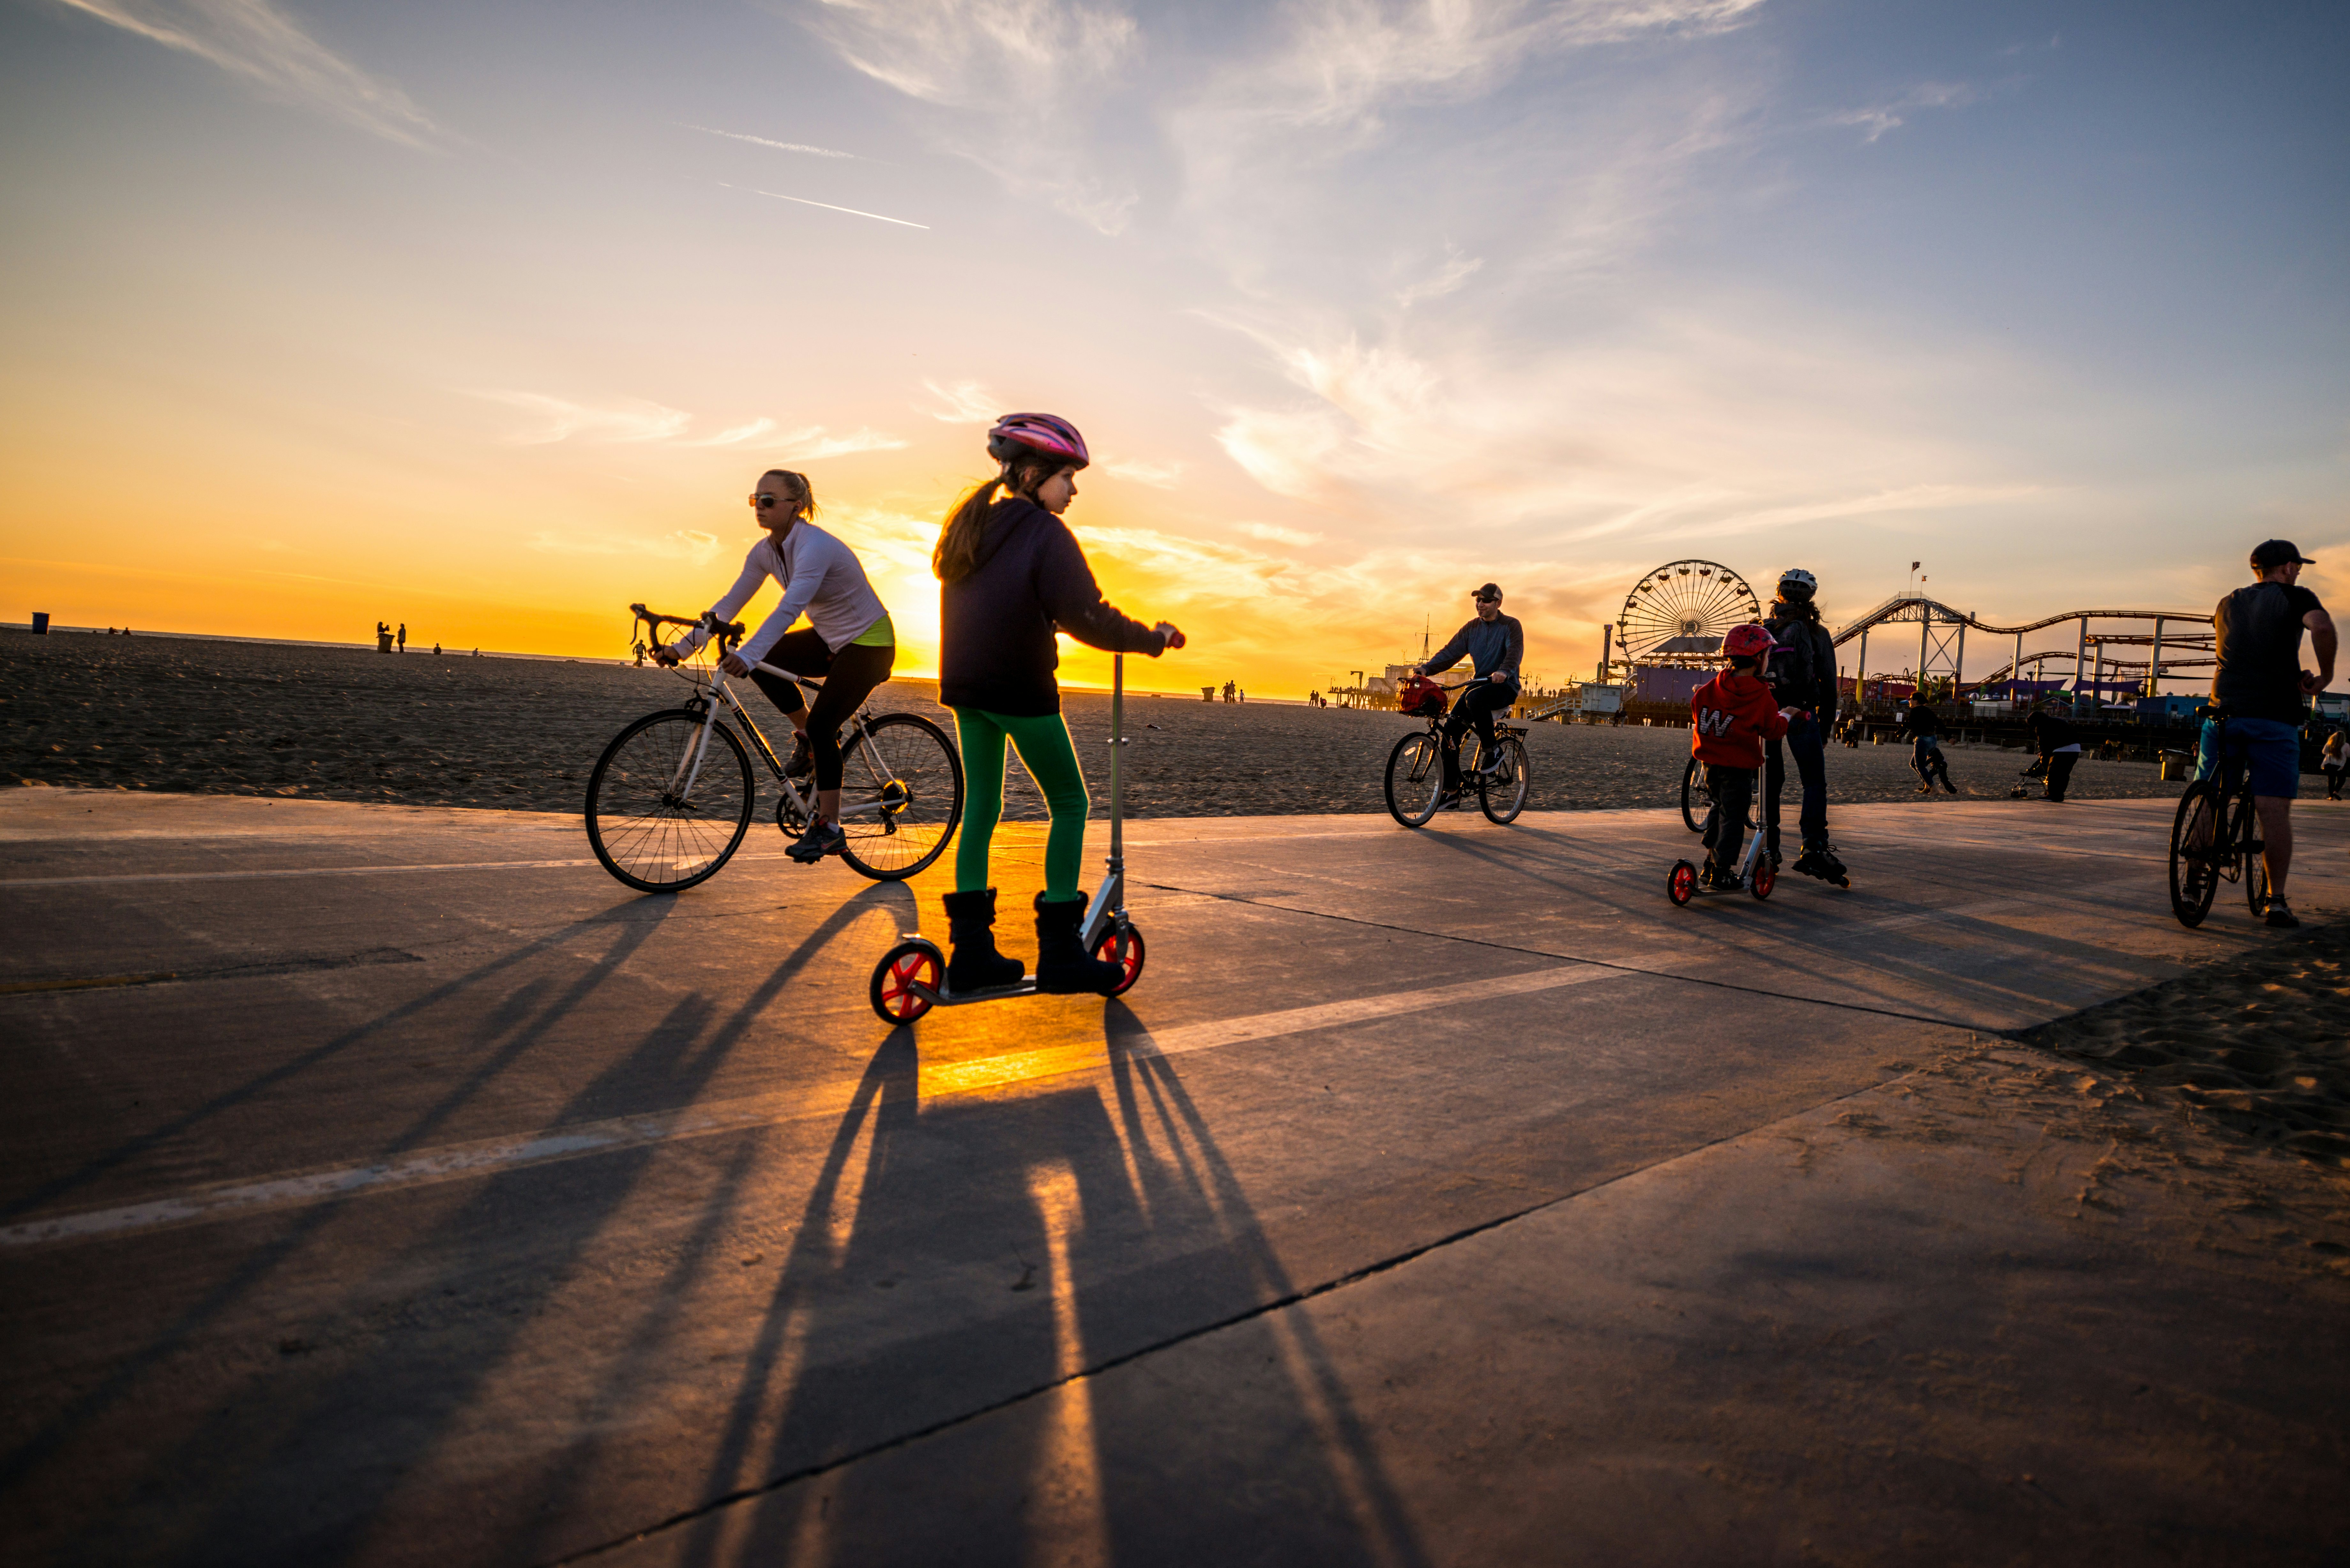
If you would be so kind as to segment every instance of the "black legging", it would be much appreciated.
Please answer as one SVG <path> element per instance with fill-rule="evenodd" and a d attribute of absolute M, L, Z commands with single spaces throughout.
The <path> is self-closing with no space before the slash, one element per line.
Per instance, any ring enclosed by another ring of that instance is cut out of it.
<path fill-rule="evenodd" d="M 1463 731 L 1473 724 L 1483 749 L 1485 762 L 1490 765 L 1495 753 L 1494 711 L 1507 709 L 1517 700 L 1517 690 L 1510 684 L 1479 681 L 1468 687 L 1445 720 L 1443 729 L 1442 765 L 1445 788 L 1458 787 L 1460 782 L 1458 750 Z"/>
<path fill-rule="evenodd" d="M 837 732 L 876 687 L 889 680 L 894 662 L 894 647 L 851 644 L 834 654 L 812 628 L 785 633 L 761 661 L 825 681 L 806 722 L 818 789 L 840 789 L 844 767 Z M 754 669 L 752 679 L 785 715 L 797 714 L 805 704 L 797 683 Z"/>

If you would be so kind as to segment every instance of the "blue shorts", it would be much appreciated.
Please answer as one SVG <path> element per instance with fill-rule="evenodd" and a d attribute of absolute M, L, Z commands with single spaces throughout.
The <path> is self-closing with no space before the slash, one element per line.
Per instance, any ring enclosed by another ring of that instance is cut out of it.
<path fill-rule="evenodd" d="M 2241 763 L 2249 762 L 2251 789 L 2254 795 L 2292 799 L 2297 795 L 2301 743 L 2297 727 L 2278 721 L 2244 716 L 2226 719 L 2226 760 L 2230 774 L 2237 774 Z M 2216 754 L 2220 720 L 2208 718 L 2201 732 L 2197 772 L 2198 780 L 2211 779 L 2220 760 Z"/>

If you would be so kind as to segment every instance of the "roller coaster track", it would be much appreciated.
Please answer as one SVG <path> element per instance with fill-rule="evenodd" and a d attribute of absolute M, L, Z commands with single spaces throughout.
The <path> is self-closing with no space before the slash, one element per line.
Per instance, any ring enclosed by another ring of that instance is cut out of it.
<path fill-rule="evenodd" d="M 2097 685 L 2142 685 L 2156 690 L 2150 676 L 2212 665 L 2216 659 L 2211 618 L 2209 614 L 2116 608 L 2075 609 L 2014 625 L 1998 625 L 1917 594 L 1893 597 L 1832 634 L 1835 646 L 1859 642 L 1856 664 L 1865 661 L 1867 636 L 1872 629 L 1903 624 L 1920 628 L 1919 663 L 1929 670 L 1939 665 L 1955 678 L 1963 655 L 1966 630 L 2015 640 L 2012 659 L 1993 673 L 1966 684 L 1979 690 L 2018 680 L 2026 667 L 2043 667 L 2050 660 L 2071 664 L 2076 683 L 2094 670 Z M 2022 639 L 2030 633 L 2077 621 L 2076 646 L 2025 653 Z M 2141 629 L 2091 631 L 2091 622 L 2140 623 Z M 2145 649 L 2138 658 L 2117 657 L 2109 649 Z"/>
<path fill-rule="evenodd" d="M 2089 609 L 2067 611 L 2015 626 L 1994 625 L 1936 601 L 1916 596 L 1895 596 L 1832 635 L 1837 647 L 1878 625 L 1919 622 L 1929 611 L 1935 624 L 1960 624 L 1991 635 L 2013 637 L 2074 620 L 2127 620 L 2211 624 L 2210 614 L 2131 609 Z M 2151 634 L 2098 634 L 2107 643 L 2151 642 Z M 2211 634 L 2188 632 L 2177 639 L 2182 642 L 2208 641 Z M 2174 639 L 2165 635 L 2166 645 Z"/>

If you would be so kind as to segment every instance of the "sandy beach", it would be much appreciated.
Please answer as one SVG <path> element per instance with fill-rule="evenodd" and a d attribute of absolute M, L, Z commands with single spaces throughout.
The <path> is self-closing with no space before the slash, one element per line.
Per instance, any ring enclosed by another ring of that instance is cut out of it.
<path fill-rule="evenodd" d="M 1 633 L 0 781 L 40 785 L 297 795 L 302 798 L 575 812 L 600 751 L 629 719 L 679 702 L 688 689 L 672 672 L 592 662 L 434 655 L 177 639 Z M 1128 810 L 1138 817 L 1376 812 L 1383 809 L 1380 782 L 1388 750 L 1415 722 L 1391 713 L 1138 695 L 1128 706 Z M 1533 810 L 1675 805 L 1688 746 L 1687 731 L 1536 724 L 1532 726 Z M 1917 798 L 1906 747 L 1830 748 L 1827 775 L 1832 804 Z M 1955 744 L 1949 754 L 1960 798 L 2003 797 L 2031 757 L 2022 751 Z M 2087 759 L 2074 774 L 2073 794 L 2085 799 L 2177 794 L 2152 763 Z M 1098 802 L 1107 800 L 1107 696 L 1070 691 L 1064 707 Z M 929 680 L 897 680 L 879 690 L 874 706 L 948 719 Z M 1008 815 L 1041 816 L 1041 802 L 1017 769 L 1007 791 Z M 754 709 L 773 738 L 787 726 L 763 704 Z"/>

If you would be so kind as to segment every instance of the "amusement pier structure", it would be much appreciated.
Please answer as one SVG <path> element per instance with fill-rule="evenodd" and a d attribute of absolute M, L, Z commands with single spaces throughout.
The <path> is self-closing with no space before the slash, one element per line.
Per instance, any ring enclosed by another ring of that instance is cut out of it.
<path fill-rule="evenodd" d="M 1853 673 L 1861 683 L 1898 681 L 1906 689 L 1940 684 L 1950 693 L 2012 699 L 2063 689 L 2112 701 L 2160 698 L 2162 680 L 2215 663 L 2211 616 L 2175 611 L 2092 609 L 2066 611 L 2018 626 L 1997 626 L 1920 595 L 1901 595 L 1890 598 L 1832 634 L 1838 649 L 1854 643 Z M 1961 673 L 1969 628 L 1991 638 L 2013 639 L 2008 663 L 1971 683 Z M 1868 644 L 1872 631 L 1879 632 L 1879 647 L 1897 646 L 1908 652 L 1907 634 L 1881 629 L 1915 624 L 1918 629 L 1915 659 L 1891 677 L 1868 675 Z M 2074 625 L 2070 644 L 2026 649 L 2031 634 Z M 2046 666 L 2054 662 L 2070 679 L 2045 680 Z"/>

